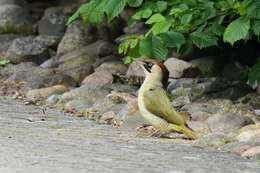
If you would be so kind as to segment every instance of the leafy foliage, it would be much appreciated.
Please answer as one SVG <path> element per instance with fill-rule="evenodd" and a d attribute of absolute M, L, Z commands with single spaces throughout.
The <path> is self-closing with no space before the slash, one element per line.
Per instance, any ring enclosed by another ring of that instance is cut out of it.
<path fill-rule="evenodd" d="M 160 60 L 164 60 L 168 57 L 169 49 L 175 49 L 180 52 L 191 46 L 189 45 L 194 45 L 201 49 L 216 46 L 223 41 L 233 45 L 242 40 L 246 41 L 255 36 L 260 38 L 260 0 L 173 0 L 99 0 L 89 0 L 86 4 L 82 5 L 74 15 L 69 19 L 68 24 L 81 17 L 85 23 L 98 23 L 104 20 L 110 21 L 119 16 L 122 12 L 124 8 L 129 7 L 133 9 L 134 13 L 129 21 L 129 26 L 134 26 L 135 23 L 144 22 L 150 29 L 145 33 L 141 35 L 133 35 L 123 38 L 119 46 L 119 52 L 128 56 L 126 60 L 129 64 L 133 59 L 145 56 Z M 254 71 L 250 73 L 259 77 Z"/>
<path fill-rule="evenodd" d="M 134 8 L 135 12 L 131 19 L 131 24 L 143 21 L 151 28 L 146 34 L 138 36 L 134 39 L 130 37 L 124 39 L 119 47 L 119 52 L 124 54 L 135 55 L 131 58 L 137 58 L 141 56 L 148 56 L 155 59 L 166 60 L 168 51 L 165 49 L 175 48 L 179 51 L 187 44 L 192 43 L 201 49 L 213 46 L 217 46 L 218 42 L 222 39 L 232 45 L 241 40 L 247 40 L 253 35 L 260 36 L 260 0 L 221 0 L 217 1 L 209 0 L 177 0 L 173 1 L 161 0 L 90 0 L 89 2 L 81 6 L 75 14 L 69 19 L 68 24 L 80 17 L 86 23 L 98 23 L 106 19 L 109 21 L 120 15 L 124 8 L 128 6 Z"/>

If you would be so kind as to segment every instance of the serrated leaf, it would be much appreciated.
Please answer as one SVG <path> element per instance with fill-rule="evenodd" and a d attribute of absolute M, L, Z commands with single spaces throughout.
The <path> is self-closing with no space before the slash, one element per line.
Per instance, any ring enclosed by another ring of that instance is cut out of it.
<path fill-rule="evenodd" d="M 213 23 L 211 26 L 210 25 L 208 29 L 210 33 L 212 33 L 218 36 L 220 36 L 224 33 L 225 27 L 221 26 L 223 25 L 218 24 L 218 22 Z"/>
<path fill-rule="evenodd" d="M 181 18 L 181 24 L 185 24 L 183 25 L 188 24 L 191 22 L 193 16 L 194 15 L 190 13 L 188 14 L 184 14 Z"/>
<path fill-rule="evenodd" d="M 246 39 L 248 35 L 250 27 L 250 23 L 249 19 L 242 17 L 240 17 L 229 24 L 225 30 L 223 39 L 225 40 L 223 41 L 230 43 L 232 45 L 237 41 L 242 39 Z"/>
<path fill-rule="evenodd" d="M 252 1 L 248 6 L 246 12 L 249 17 L 252 18 L 260 19 L 260 1 L 258 0 L 252 0 Z"/>
<path fill-rule="evenodd" d="M 256 20 L 252 22 L 252 28 L 255 35 L 260 36 L 260 20 Z"/>
<path fill-rule="evenodd" d="M 201 49 L 204 48 L 213 46 L 217 45 L 217 38 L 213 36 L 203 32 L 194 32 L 190 34 L 191 39 L 194 44 Z"/>
<path fill-rule="evenodd" d="M 153 15 L 146 21 L 146 24 L 151 24 L 161 22 L 166 20 L 164 16 L 159 13 L 157 13 Z"/>
<path fill-rule="evenodd" d="M 128 3 L 130 7 L 139 7 L 141 4 L 142 6 L 143 0 L 128 0 Z"/>
<path fill-rule="evenodd" d="M 135 13 L 132 17 L 133 19 L 138 20 L 142 19 L 143 18 L 149 18 L 152 14 L 152 10 L 149 8 L 144 8 L 146 9 L 142 9 Z"/>
<path fill-rule="evenodd" d="M 167 2 L 165 1 L 158 1 L 156 4 L 157 10 L 155 11 L 160 12 L 161 12 L 167 9 Z"/>
<path fill-rule="evenodd" d="M 86 16 L 88 16 L 90 11 L 91 11 L 91 8 L 93 8 L 93 3 L 86 3 L 88 4 L 83 4 L 68 20 L 66 24 L 67 25 L 71 24 L 71 23 L 80 17 L 81 17 L 82 13 L 83 14 Z"/>
<path fill-rule="evenodd" d="M 127 3 L 127 0 L 109 0 L 104 8 L 105 8 L 107 16 L 108 16 L 108 20 L 111 21 L 113 18 L 118 16 L 123 10 Z"/>
<path fill-rule="evenodd" d="M 140 43 L 140 54 L 147 57 L 152 58 L 159 60 L 165 60 L 167 56 L 168 52 L 168 49 L 164 46 L 162 42 L 159 38 L 160 37 L 154 36 L 150 36 L 148 37 L 143 39 Z"/>
<path fill-rule="evenodd" d="M 183 34 L 179 32 L 169 31 L 168 32 L 162 33 L 160 36 L 162 39 L 166 47 L 175 48 L 177 48 L 179 50 L 184 43 L 185 43 L 185 38 Z"/>
<path fill-rule="evenodd" d="M 163 22 L 156 23 L 152 26 L 151 30 L 155 36 L 156 35 L 162 33 L 167 32 L 171 26 L 171 23 L 167 21 L 161 21 Z"/>

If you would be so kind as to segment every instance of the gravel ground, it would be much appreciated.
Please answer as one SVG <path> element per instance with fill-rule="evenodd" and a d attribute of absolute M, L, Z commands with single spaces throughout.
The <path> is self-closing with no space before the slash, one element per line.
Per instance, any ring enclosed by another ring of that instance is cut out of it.
<path fill-rule="evenodd" d="M 0 173 L 63 173 L 110 172 L 121 173 L 126 172 L 133 173 L 146 172 L 153 173 L 157 172 L 176 173 L 260 173 L 260 164 L 255 161 L 247 160 L 230 154 L 212 150 L 193 147 L 188 144 L 180 144 L 172 140 L 162 139 L 136 137 L 136 133 L 133 129 L 125 128 L 113 128 L 107 125 L 99 125 L 93 122 L 80 118 L 68 116 L 54 110 L 48 110 L 44 115 L 38 107 L 23 105 L 6 97 L 0 97 Z"/>

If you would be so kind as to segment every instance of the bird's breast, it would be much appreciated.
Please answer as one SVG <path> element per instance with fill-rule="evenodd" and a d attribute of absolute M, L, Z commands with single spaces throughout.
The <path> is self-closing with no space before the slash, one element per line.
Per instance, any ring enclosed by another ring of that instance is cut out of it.
<path fill-rule="evenodd" d="M 165 120 L 155 115 L 148 110 L 147 109 L 145 106 L 144 98 L 143 94 L 139 92 L 138 99 L 138 105 L 140 112 L 140 113 L 146 121 L 147 121 L 153 126 L 156 128 L 162 128 L 163 126 L 167 126 L 168 124 L 169 123 Z"/>

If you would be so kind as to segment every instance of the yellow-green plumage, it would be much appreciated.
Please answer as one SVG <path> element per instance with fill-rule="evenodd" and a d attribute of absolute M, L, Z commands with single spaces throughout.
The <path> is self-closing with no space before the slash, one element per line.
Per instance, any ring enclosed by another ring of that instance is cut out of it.
<path fill-rule="evenodd" d="M 153 126 L 159 130 L 163 132 L 170 132 L 174 131 L 179 132 L 185 134 L 188 138 L 195 139 L 196 137 L 195 133 L 186 125 L 185 117 L 180 113 L 179 113 L 173 108 L 165 90 L 164 90 L 162 82 L 162 75 L 161 70 L 159 66 L 154 65 L 151 70 L 151 72 L 146 72 L 146 78 L 139 91 L 138 98 L 138 104 L 140 111 L 141 115 Z"/>

